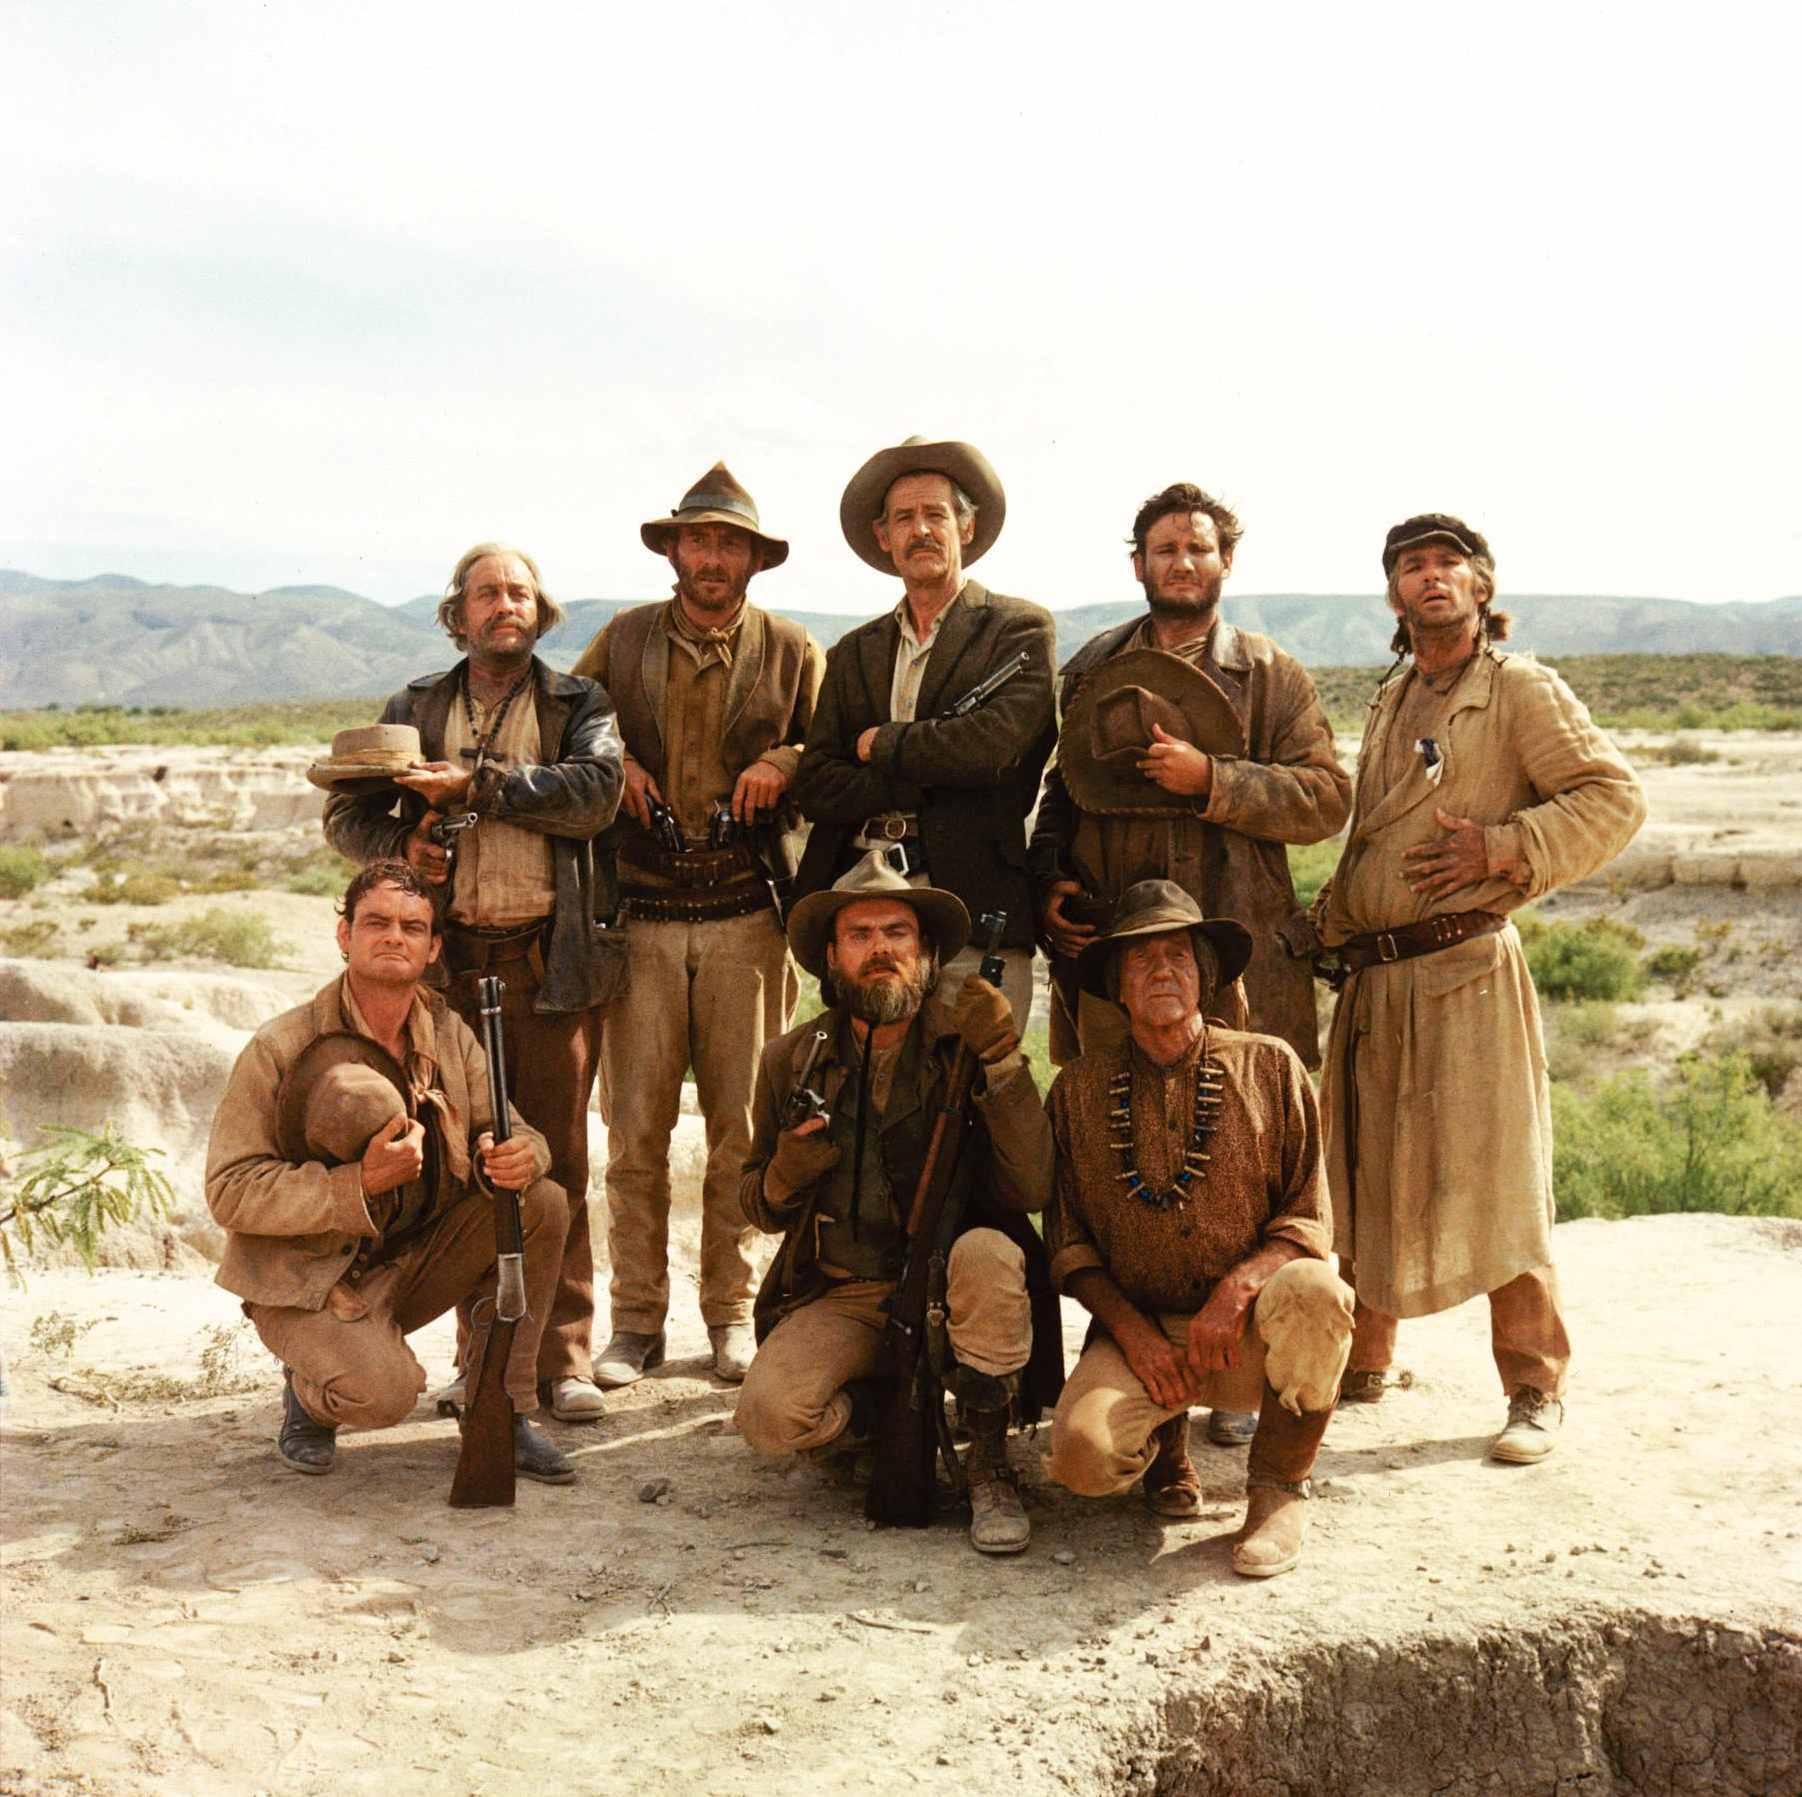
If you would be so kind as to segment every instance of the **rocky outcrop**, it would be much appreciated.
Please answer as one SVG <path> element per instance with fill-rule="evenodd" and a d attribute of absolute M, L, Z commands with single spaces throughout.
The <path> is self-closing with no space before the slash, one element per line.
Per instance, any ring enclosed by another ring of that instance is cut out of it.
<path fill-rule="evenodd" d="M 14 753 L 0 756 L 0 841 L 33 833 L 48 838 L 109 836 L 122 831 L 144 831 L 147 846 L 170 830 L 260 831 L 319 826 L 324 796 L 304 779 L 305 768 L 321 751 L 302 749 L 238 750 L 122 747 Z"/>

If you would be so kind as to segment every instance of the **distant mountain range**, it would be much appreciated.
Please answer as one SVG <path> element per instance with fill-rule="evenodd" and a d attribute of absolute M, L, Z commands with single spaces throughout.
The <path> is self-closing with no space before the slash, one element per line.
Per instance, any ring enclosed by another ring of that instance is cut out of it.
<path fill-rule="evenodd" d="M 293 586 L 249 596 L 220 588 L 151 585 L 120 574 L 63 582 L 0 569 L 0 709 L 32 709 L 52 704 L 221 705 L 247 701 L 386 694 L 422 672 L 450 665 L 455 653 L 434 622 L 436 599 L 430 595 L 391 607 L 331 586 Z M 1508 595 L 1502 603 L 1516 620 L 1511 645 L 1548 657 L 1616 653 L 1802 655 L 1802 596 L 1712 605 L 1675 600 L 1570 595 Z M 1233 622 L 1270 635 L 1309 666 L 1377 666 L 1386 662 L 1392 624 L 1379 594 L 1229 596 L 1222 609 Z M 567 604 L 568 620 L 544 644 L 545 659 L 565 669 L 613 614 L 642 600 L 587 599 Z M 1056 612 L 1060 661 L 1099 630 L 1140 612 L 1139 601 L 1124 599 Z M 860 620 L 852 614 L 792 613 L 828 648 Z"/>

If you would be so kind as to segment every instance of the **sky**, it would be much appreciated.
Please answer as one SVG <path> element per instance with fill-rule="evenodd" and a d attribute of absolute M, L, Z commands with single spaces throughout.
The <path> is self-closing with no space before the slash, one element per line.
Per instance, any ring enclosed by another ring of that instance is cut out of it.
<path fill-rule="evenodd" d="M 0 564 L 62 579 L 108 572 L 249 590 L 318 582 L 394 602 L 439 589 L 464 547 L 494 537 L 528 547 L 560 597 L 656 597 L 669 581 L 637 536 L 722 455 L 792 552 L 752 593 L 774 607 L 875 613 L 899 591 L 853 556 L 838 530 L 838 495 L 868 455 L 915 432 L 978 444 L 1007 487 L 1007 524 L 978 577 L 1055 607 L 1134 596 L 1123 540 L 1143 496 L 1187 478 L 1234 502 L 1246 528 L 1228 592 L 1377 592 L 1386 527 L 1420 509 L 1459 513 L 1490 536 L 1502 590 L 1758 600 L 1802 591 L 1802 351 L 1795 117 L 1800 15 L 1766 5 L 1323 6 L 895 4 L 469 5 L 9 0 L 0 9 L 0 331 L 9 427 L 0 436 Z"/>

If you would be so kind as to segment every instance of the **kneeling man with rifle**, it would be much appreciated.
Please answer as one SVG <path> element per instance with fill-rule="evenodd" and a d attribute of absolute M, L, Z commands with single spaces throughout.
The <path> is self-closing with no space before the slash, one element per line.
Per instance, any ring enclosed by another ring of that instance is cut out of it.
<path fill-rule="evenodd" d="M 206 1178 L 208 1207 L 228 1233 L 217 1282 L 238 1295 L 264 1343 L 284 1365 L 286 1390 L 277 1451 L 298 1472 L 323 1475 L 333 1468 L 338 1428 L 380 1429 L 406 1420 L 427 1380 L 404 1337 L 470 1297 L 494 1296 L 497 1266 L 496 1209 L 482 1188 L 519 1195 L 526 1315 L 515 1327 L 502 1383 L 511 1401 L 513 1468 L 548 1484 L 574 1479 L 570 1462 L 526 1417 L 538 1408 L 537 1353 L 556 1286 L 569 1215 L 564 1190 L 544 1176 L 551 1162 L 546 1140 L 513 1110 L 497 1129 L 486 1055 L 469 1029 L 421 980 L 442 949 L 442 920 L 427 880 L 404 860 L 374 860 L 347 888 L 336 934 L 346 970 L 309 1001 L 264 1025 L 241 1052 L 213 1121 Z M 487 1484 L 504 1485 L 510 1502 L 511 1468 Z"/>
<path fill-rule="evenodd" d="M 772 1042 L 761 1057 L 754 1106 L 754 1136 L 740 1194 L 749 1221 L 784 1238 L 755 1303 L 758 1352 L 739 1398 L 737 1425 L 751 1447 L 768 1455 L 877 1451 L 869 1513 L 879 1520 L 917 1524 L 929 1517 L 934 1462 L 944 1439 L 942 1385 L 954 1390 L 971 1445 L 967 1468 L 973 1546 L 986 1554 L 1022 1551 L 1031 1535 L 1007 1456 L 1009 1420 L 1031 1421 L 1056 1398 L 1063 1377 L 1058 1311 L 1044 1251 L 1027 1217 L 1044 1204 L 1051 1173 L 1051 1133 L 1003 991 L 979 973 L 968 976 L 950 1006 L 933 997 L 940 967 L 964 948 L 971 926 L 964 904 L 948 891 L 910 885 L 878 852 L 793 908 L 787 937 L 798 962 L 819 977 L 830 1009 Z"/>
<path fill-rule="evenodd" d="M 1056 1278 L 1096 1319 L 1054 1416 L 1050 1475 L 1075 1492 L 1096 1497 L 1124 1491 L 1142 1477 L 1147 1505 L 1160 1517 L 1191 1518 L 1201 1510 L 1202 1485 L 1187 1452 L 1189 1406 L 1258 1413 L 1249 1455 L 1249 1513 L 1231 1559 L 1236 1572 L 1258 1578 L 1289 1571 L 1300 1559 L 1310 1472 L 1338 1394 L 1352 1335 L 1352 1293 L 1325 1262 L 1331 1239 L 1316 1101 L 1298 1055 L 1284 1040 L 1220 1027 L 1206 1013 L 1251 961 L 1251 934 L 1232 920 L 1205 920 L 1195 901 L 1176 883 L 1153 879 L 1129 887 L 1119 899 L 1110 933 L 1081 951 L 1076 970 L 1084 991 L 1122 1006 L 1129 1029 L 1123 1044 L 1090 1049 L 1062 1069 L 1048 1100 L 1058 1161 L 1046 1237 Z"/>

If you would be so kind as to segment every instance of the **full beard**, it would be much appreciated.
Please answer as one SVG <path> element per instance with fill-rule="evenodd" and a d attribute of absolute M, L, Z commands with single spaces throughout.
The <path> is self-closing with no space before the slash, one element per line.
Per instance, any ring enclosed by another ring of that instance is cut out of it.
<path fill-rule="evenodd" d="M 877 1028 L 912 1018 L 936 986 L 938 978 L 936 955 L 930 954 L 919 959 L 910 973 L 902 973 L 897 969 L 880 970 L 848 985 L 845 1001 L 854 1018 Z"/>
<path fill-rule="evenodd" d="M 745 600 L 750 578 L 700 591 L 688 577 L 679 575 L 676 585 L 676 591 L 686 611 L 696 622 L 710 628 L 727 623 L 739 612 Z"/>
<path fill-rule="evenodd" d="M 1190 591 L 1172 594 L 1160 593 L 1149 580 L 1142 583 L 1147 604 L 1151 612 L 1167 619 L 1191 621 L 1207 617 L 1217 609 L 1221 594 L 1221 583 L 1198 585 Z"/>

